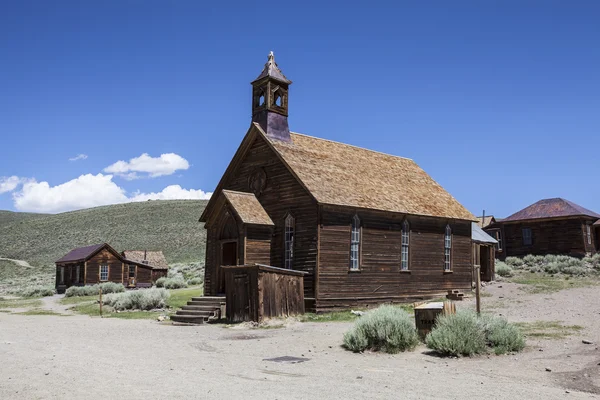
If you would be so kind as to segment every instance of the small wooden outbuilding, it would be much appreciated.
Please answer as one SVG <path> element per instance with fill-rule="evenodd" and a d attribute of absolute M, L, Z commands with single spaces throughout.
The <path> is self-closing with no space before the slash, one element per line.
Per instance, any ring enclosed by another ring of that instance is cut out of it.
<path fill-rule="evenodd" d="M 60 259 L 55 262 L 56 268 L 56 289 L 58 293 L 63 293 L 68 287 L 90 285 L 107 282 L 121 283 L 125 286 L 130 288 L 143 287 L 150 287 L 155 280 L 160 276 L 166 275 L 168 267 L 152 265 L 139 260 L 129 260 L 106 243 L 77 248 L 72 250 Z"/>
<path fill-rule="evenodd" d="M 476 266 L 480 266 L 480 276 L 482 281 L 491 281 L 495 279 L 495 252 L 498 241 L 489 235 L 475 223 L 472 224 L 472 242 L 473 248 L 472 252 L 473 256 L 474 273 L 477 269 Z M 476 275 L 472 278 L 476 283 Z"/>

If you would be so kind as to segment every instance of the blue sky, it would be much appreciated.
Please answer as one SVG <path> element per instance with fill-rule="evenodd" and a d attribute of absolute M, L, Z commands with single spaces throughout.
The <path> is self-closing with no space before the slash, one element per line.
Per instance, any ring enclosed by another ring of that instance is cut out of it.
<path fill-rule="evenodd" d="M 249 2 L 220 2 L 216 5 L 193 1 L 5 1 L 0 4 L 0 133 L 1 137 L 0 178 L 0 209 L 55 212 L 98 204 L 148 198 L 199 197 L 213 190 L 250 124 L 250 82 L 259 74 L 271 49 L 281 69 L 294 82 L 290 89 L 290 127 L 294 131 L 412 158 L 472 212 L 505 216 L 544 197 L 564 197 L 599 212 L 598 151 L 600 144 L 600 3 L 591 1 L 496 1 L 364 2 L 358 6 L 347 2 L 278 2 L 268 7 Z M 88 157 L 69 162 L 81 153 Z"/>

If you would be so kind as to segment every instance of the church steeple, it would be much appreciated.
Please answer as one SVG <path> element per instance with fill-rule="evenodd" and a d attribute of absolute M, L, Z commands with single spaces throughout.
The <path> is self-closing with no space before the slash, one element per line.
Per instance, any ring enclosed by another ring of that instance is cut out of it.
<path fill-rule="evenodd" d="M 292 82 L 288 80 L 278 67 L 275 61 L 272 50 L 268 56 L 268 60 L 259 76 L 251 83 L 253 87 L 252 112 L 252 121 L 258 123 L 268 136 L 277 139 L 285 141 L 291 140 L 287 118 L 288 116 L 288 90 L 289 86 Z"/>

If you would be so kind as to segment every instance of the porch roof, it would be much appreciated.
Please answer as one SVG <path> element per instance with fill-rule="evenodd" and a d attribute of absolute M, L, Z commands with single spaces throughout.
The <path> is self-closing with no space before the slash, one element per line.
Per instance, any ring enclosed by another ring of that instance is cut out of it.
<path fill-rule="evenodd" d="M 253 193 L 240 192 L 228 190 L 222 190 L 222 193 L 226 200 L 232 208 L 241 221 L 245 224 L 265 225 L 270 226 L 275 225 L 256 197 Z"/>

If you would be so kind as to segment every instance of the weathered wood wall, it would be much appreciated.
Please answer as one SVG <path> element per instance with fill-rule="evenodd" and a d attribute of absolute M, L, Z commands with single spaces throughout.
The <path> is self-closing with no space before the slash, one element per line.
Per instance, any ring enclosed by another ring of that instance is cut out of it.
<path fill-rule="evenodd" d="M 246 246 L 244 264 L 251 264 L 258 263 L 260 264 L 271 265 L 271 248 L 272 230 L 270 227 L 248 226 L 246 229 Z"/>
<path fill-rule="evenodd" d="M 284 246 L 284 220 L 287 214 L 291 213 L 295 219 L 295 240 L 293 269 L 309 272 L 304 281 L 305 297 L 314 297 L 314 274 L 317 257 L 317 204 L 308 193 L 299 183 L 260 135 L 250 146 L 245 158 L 239 162 L 235 171 L 228 180 L 223 183 L 223 189 L 246 192 L 250 192 L 249 183 L 249 176 L 260 168 L 264 169 L 267 179 L 265 188 L 257 197 L 262 206 L 274 222 L 270 250 L 270 265 L 283 268 Z M 206 263 L 205 278 L 207 294 L 212 295 L 216 294 L 216 277 L 220 246 L 218 237 L 219 231 L 219 226 L 210 226 L 207 232 Z M 243 255 L 244 246 L 240 239 L 239 246 L 240 263 L 247 263 Z M 257 255 L 252 253 L 251 258 Z M 264 258 L 264 254 L 259 257 Z"/>
<path fill-rule="evenodd" d="M 326 206 L 321 212 L 318 288 L 316 306 L 318 310 L 384 303 L 422 297 L 446 291 L 450 289 L 469 289 L 471 285 L 472 268 L 471 263 L 471 222 L 410 216 L 407 217 L 410 224 L 409 272 L 400 271 L 401 245 L 401 224 L 406 216 L 372 211 L 358 211 Z M 356 213 L 360 217 L 362 228 L 361 252 L 362 258 L 360 271 L 351 271 L 349 267 L 351 230 L 351 220 Z M 444 272 L 444 236 L 445 228 L 448 223 L 452 226 L 452 273 Z"/>
<path fill-rule="evenodd" d="M 251 321 L 260 322 L 267 318 L 286 317 L 304 313 L 304 298 L 303 273 L 296 271 L 257 265 L 245 266 L 224 267 L 226 295 L 226 311 L 227 319 L 232 322 Z"/>
<path fill-rule="evenodd" d="M 100 266 L 105 264 L 109 266 L 109 270 L 108 281 L 119 283 L 123 283 L 123 264 L 118 256 L 117 256 L 105 248 L 93 256 L 87 261 L 86 284 L 91 284 L 100 283 Z"/>
<path fill-rule="evenodd" d="M 503 260 L 509 256 L 521 257 L 530 254 L 536 255 L 561 254 L 582 257 L 588 252 L 595 253 L 594 238 L 592 236 L 592 244 L 588 246 L 587 241 L 585 225 L 587 221 L 579 218 L 568 218 L 564 219 L 533 220 L 529 221 L 506 223 L 499 222 L 489 227 L 494 228 L 500 227 L 503 235 L 504 243 L 504 251 L 496 256 Z M 532 232 L 532 245 L 523 245 L 523 228 L 530 228 Z"/>

